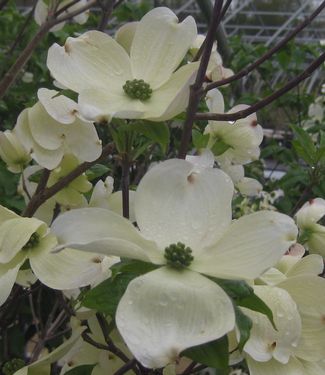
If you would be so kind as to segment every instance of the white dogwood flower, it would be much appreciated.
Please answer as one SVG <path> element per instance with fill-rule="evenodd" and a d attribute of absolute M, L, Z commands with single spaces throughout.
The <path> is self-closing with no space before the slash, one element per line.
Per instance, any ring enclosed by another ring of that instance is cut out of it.
<path fill-rule="evenodd" d="M 310 273 L 311 265 L 316 262 L 311 260 L 297 268 L 298 262 L 291 268 L 293 272 L 275 286 L 255 286 L 254 291 L 271 308 L 277 329 L 276 332 L 263 314 L 244 309 L 245 314 L 252 318 L 253 326 L 250 337 L 244 347 L 245 357 L 251 374 L 256 375 L 308 375 L 323 374 L 324 367 L 321 363 L 325 357 L 325 329 L 324 325 L 325 307 L 325 297 L 324 293 L 325 283 L 324 279 Z"/>
<path fill-rule="evenodd" d="M 87 251 L 93 251 L 155 263 L 163 266 L 131 281 L 118 306 L 116 318 L 118 329 L 135 357 L 146 367 L 155 368 L 164 366 L 174 361 L 184 349 L 219 338 L 234 328 L 235 318 L 231 300 L 219 286 L 201 274 L 230 279 L 253 279 L 279 260 L 295 239 L 297 230 L 292 219 L 276 212 L 258 212 L 231 222 L 231 202 L 233 194 L 233 185 L 229 177 L 218 169 L 198 167 L 187 161 L 172 159 L 153 166 L 141 181 L 135 195 L 135 214 L 139 231 L 126 219 L 108 210 L 96 208 L 77 209 L 60 215 L 53 224 L 52 230 L 57 236 L 61 247 L 73 247 Z"/>
<path fill-rule="evenodd" d="M 56 96 L 58 92 L 54 90 L 40 89 L 38 92 L 39 101 L 33 107 L 23 110 L 19 116 L 15 127 L 15 131 L 20 141 L 29 152 L 34 160 L 40 165 L 51 170 L 57 167 L 66 153 L 74 154 L 81 161 L 92 161 L 98 158 L 101 153 L 102 147 L 95 128 L 93 124 L 78 117 L 78 106 L 74 101 L 62 95 Z"/>
<path fill-rule="evenodd" d="M 0 205 L 0 305 L 2 305 L 8 297 L 17 277 L 18 271 L 28 258 L 32 270 L 38 279 L 43 283 L 53 289 L 72 289 L 88 285 L 97 278 L 101 271 L 101 260 L 93 253 L 87 253 L 72 249 L 67 249 L 57 254 L 52 253 L 53 249 L 57 246 L 57 241 L 54 235 L 49 232 L 47 225 L 43 222 L 35 218 L 31 218 L 21 217 Z"/>
<path fill-rule="evenodd" d="M 245 164 L 258 159 L 260 154 L 260 150 L 259 146 L 263 138 L 263 129 L 257 122 L 256 114 L 252 114 L 243 119 L 240 119 L 233 123 L 225 121 L 209 121 L 205 129 L 205 133 L 210 135 L 208 147 L 212 149 L 216 156 L 216 160 L 221 163 Z M 224 102 L 223 97 L 219 90 L 213 88 L 207 95 L 206 102 L 210 112 L 219 113 L 224 113 Z M 242 104 L 234 107 L 226 113 L 233 113 L 248 107 Z"/>
<path fill-rule="evenodd" d="M 38 0 L 35 8 L 34 15 L 34 19 L 36 23 L 40 26 L 46 22 L 49 13 L 49 9 L 48 2 L 42 0 Z M 76 11 L 81 8 L 87 4 L 88 0 L 79 0 L 77 3 L 69 7 L 68 10 L 62 14 L 67 15 L 72 12 Z M 76 22 L 80 24 L 84 24 L 88 20 L 89 14 L 89 10 L 81 13 L 71 18 Z M 64 27 L 65 22 L 61 22 L 50 29 L 51 33 L 52 32 L 58 31 Z M 59 2 L 58 11 L 72 1 L 64 0 Z"/>
<path fill-rule="evenodd" d="M 14 173 L 21 173 L 24 167 L 28 164 L 31 159 L 30 155 L 27 151 L 23 146 L 14 132 L 10 130 L 5 130 L 4 132 L 0 131 L 0 158 L 7 164 L 8 170 Z"/>
<path fill-rule="evenodd" d="M 160 7 L 152 10 L 146 14 L 136 26 L 129 53 L 116 41 L 104 33 L 96 31 L 89 31 L 77 38 L 68 38 L 63 48 L 56 43 L 49 49 L 47 63 L 53 77 L 61 84 L 79 94 L 78 104 L 84 117 L 93 120 L 115 117 L 132 119 L 137 118 L 144 118 L 154 120 L 165 120 L 173 117 L 183 111 L 186 107 L 189 95 L 189 85 L 193 81 L 199 63 L 190 63 L 178 68 L 197 33 L 196 25 L 193 17 L 188 17 L 180 24 L 175 14 L 167 8 Z"/>

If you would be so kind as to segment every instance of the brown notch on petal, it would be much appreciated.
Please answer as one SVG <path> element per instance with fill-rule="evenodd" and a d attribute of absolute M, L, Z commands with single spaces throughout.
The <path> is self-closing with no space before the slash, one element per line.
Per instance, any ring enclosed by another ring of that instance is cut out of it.
<path fill-rule="evenodd" d="M 71 52 L 71 48 L 69 44 L 67 43 L 64 44 L 64 49 L 67 54 L 69 54 Z"/>
<path fill-rule="evenodd" d="M 195 181 L 195 175 L 196 175 L 194 172 L 192 173 L 189 175 L 188 175 L 187 179 L 189 183 L 193 184 Z"/>

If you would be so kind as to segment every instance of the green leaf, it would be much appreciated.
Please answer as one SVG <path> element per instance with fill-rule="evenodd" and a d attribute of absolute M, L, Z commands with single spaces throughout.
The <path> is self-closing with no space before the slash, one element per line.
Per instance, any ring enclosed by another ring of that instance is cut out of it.
<path fill-rule="evenodd" d="M 192 132 L 192 139 L 194 147 L 198 150 L 205 148 L 206 148 L 209 140 L 210 135 L 208 134 L 203 134 L 199 131 L 195 129 L 193 129 Z"/>
<path fill-rule="evenodd" d="M 67 372 L 64 373 L 67 375 L 91 375 L 93 370 L 96 365 L 97 364 L 93 364 L 91 365 L 84 365 L 78 366 L 72 369 Z"/>
<path fill-rule="evenodd" d="M 325 132 L 323 131 L 321 131 L 320 134 L 320 138 L 319 147 L 317 153 L 317 162 L 318 160 L 321 164 L 325 165 Z"/>
<path fill-rule="evenodd" d="M 247 297 L 253 294 L 254 292 L 253 288 L 247 284 L 248 283 L 242 280 L 231 280 L 221 279 L 212 277 L 208 277 L 213 281 L 216 282 L 230 297 L 234 299 L 243 298 Z"/>
<path fill-rule="evenodd" d="M 30 182 L 39 183 L 41 177 L 43 173 L 43 170 L 39 170 L 37 171 L 28 177 L 28 179 Z"/>
<path fill-rule="evenodd" d="M 81 302 L 83 306 L 114 317 L 115 315 L 118 304 L 124 293 L 130 281 L 139 275 L 133 273 L 125 274 L 120 273 L 113 278 L 108 279 L 89 291 L 85 294 L 83 299 Z"/>
<path fill-rule="evenodd" d="M 181 356 L 185 356 L 191 359 L 196 362 L 200 363 L 219 370 L 218 375 L 225 375 L 229 373 L 229 360 L 228 341 L 227 334 L 221 338 L 204 344 L 187 349 L 181 353 Z"/>
<path fill-rule="evenodd" d="M 277 330 L 275 323 L 274 324 L 273 314 L 270 308 L 266 305 L 264 301 L 258 297 L 255 293 L 253 293 L 249 296 L 245 297 L 238 300 L 236 300 L 236 304 L 239 306 L 245 307 L 251 310 L 262 313 L 262 314 L 266 315 L 275 330 Z"/>
<path fill-rule="evenodd" d="M 235 306 L 234 307 L 236 319 L 236 325 L 239 331 L 240 335 L 240 340 L 238 346 L 238 350 L 242 351 L 245 344 L 248 340 L 250 336 L 250 332 L 253 324 L 251 319 L 246 315 L 245 315 L 239 307 Z"/>
<path fill-rule="evenodd" d="M 151 141 L 147 141 L 142 145 L 138 147 L 136 147 L 133 151 L 131 155 L 131 159 L 134 161 L 146 151 L 151 144 Z"/>
<path fill-rule="evenodd" d="M 163 122 L 154 122 L 144 121 L 140 121 L 131 125 L 132 129 L 137 133 L 137 132 L 143 135 L 148 138 L 155 143 L 159 144 L 164 152 L 166 153 L 169 142 L 170 134 L 168 126 Z"/>
<path fill-rule="evenodd" d="M 91 181 L 102 176 L 107 173 L 110 169 L 106 166 L 101 164 L 96 164 L 86 171 L 86 175 L 89 181 Z"/>
<path fill-rule="evenodd" d="M 142 275 L 149 272 L 159 268 L 159 266 L 154 264 L 142 261 L 136 260 L 123 260 L 123 261 L 113 265 L 111 268 L 113 276 L 113 278 L 116 274 L 121 273 L 129 273 L 138 275 Z"/>
<path fill-rule="evenodd" d="M 310 165 L 314 166 L 315 162 L 313 158 L 301 144 L 297 140 L 293 140 L 292 143 L 293 146 L 298 156 L 301 158 Z"/>
<path fill-rule="evenodd" d="M 234 301 L 236 305 L 249 308 L 250 309 L 261 313 L 267 316 L 274 328 L 276 329 L 273 318 L 273 314 L 269 307 L 254 293 L 254 289 L 250 286 L 243 280 L 231 280 L 221 279 L 210 277 L 208 278 L 217 283 Z"/>
<path fill-rule="evenodd" d="M 217 156 L 221 155 L 228 150 L 231 146 L 227 144 L 223 141 L 221 140 L 217 140 L 213 146 L 212 145 L 211 151 Z"/>
<path fill-rule="evenodd" d="M 298 126 L 294 125 L 291 125 L 292 128 L 294 132 L 296 139 L 297 140 L 293 142 L 293 144 L 297 152 L 308 164 L 312 164 L 315 163 L 317 150 L 311 137 L 306 131 Z"/>

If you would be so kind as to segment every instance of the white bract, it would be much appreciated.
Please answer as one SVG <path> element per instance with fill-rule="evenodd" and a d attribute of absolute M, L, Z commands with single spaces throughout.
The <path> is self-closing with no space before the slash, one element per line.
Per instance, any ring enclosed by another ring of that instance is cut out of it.
<path fill-rule="evenodd" d="M 101 262 L 103 260 L 93 253 L 80 252 L 74 249 L 66 249 L 58 254 L 51 253 L 57 245 L 57 241 L 54 235 L 49 232 L 47 225 L 43 222 L 35 218 L 20 217 L 13 212 L 1 206 L 0 207 L 0 282 L 1 286 L 0 293 L 0 306 L 4 303 L 9 295 L 17 277 L 18 272 L 22 265 L 28 260 L 31 268 L 35 275 L 43 283 L 53 289 L 72 289 L 88 285 L 97 278 L 101 270 Z"/>
<path fill-rule="evenodd" d="M 62 368 L 60 372 L 60 375 L 66 374 L 71 370 L 76 367 L 84 365 L 95 365 L 91 372 L 91 375 L 112 375 L 123 366 L 124 362 L 117 356 L 111 352 L 104 349 L 99 349 L 85 341 L 81 337 L 69 351 L 58 363 Z M 87 324 L 92 332 L 88 334 L 94 341 L 104 346 L 107 345 L 95 314 L 94 314 L 88 319 Z M 112 332 L 110 332 L 110 338 L 114 341 L 114 345 L 122 351 L 129 357 L 129 351 L 118 333 L 116 329 Z M 81 328 L 73 321 L 73 332 Z"/>
<path fill-rule="evenodd" d="M 298 227 L 301 231 L 301 235 L 305 242 L 305 244 L 310 252 L 319 254 L 325 257 L 325 226 L 317 223 L 325 214 L 325 200 L 321 198 L 316 198 L 305 203 L 301 209 L 296 213 L 296 219 Z"/>
<path fill-rule="evenodd" d="M 206 78 L 211 81 L 216 81 L 227 78 L 233 75 L 235 73 L 230 69 L 223 67 L 223 61 L 221 55 L 217 51 L 217 46 L 216 41 L 212 48 L 211 54 L 209 60 L 206 72 Z M 202 45 L 205 39 L 204 35 L 199 34 L 192 45 L 191 44 L 190 53 L 194 58 Z"/>
<path fill-rule="evenodd" d="M 255 292 L 265 301 L 272 311 L 278 331 L 274 331 L 268 320 L 260 314 L 245 309 L 246 314 L 253 318 L 253 328 L 251 336 L 244 348 L 245 352 L 250 355 L 246 359 L 252 375 L 285 375 L 289 374 L 300 375 L 310 375 L 323 374 L 324 369 L 320 363 L 325 357 L 325 328 L 324 324 L 325 310 L 325 280 L 317 275 L 323 272 L 324 267 L 322 257 L 314 254 L 303 257 L 305 251 L 301 245 L 295 243 L 282 258 L 275 267 L 270 269 L 255 282 L 259 283 L 264 282 L 269 286 L 254 286 Z M 287 343 L 286 347 L 282 347 L 283 341 L 279 343 L 277 337 L 284 338 Z M 269 342 L 274 338 L 274 344 Z M 272 295 L 276 297 L 272 302 Z M 299 319 L 296 317 L 299 312 Z M 259 290 L 263 291 L 262 295 Z"/>
<path fill-rule="evenodd" d="M 14 173 L 21 173 L 24 167 L 31 159 L 29 154 L 23 146 L 19 140 L 14 132 L 9 130 L 3 131 L 0 132 L 0 158 L 6 163 L 9 170 Z"/>
<path fill-rule="evenodd" d="M 208 146 L 210 148 L 214 151 L 217 161 L 222 163 L 229 162 L 235 164 L 245 164 L 258 159 L 260 154 L 260 150 L 259 145 L 261 144 L 263 137 L 263 129 L 257 122 L 256 114 L 252 114 L 243 119 L 240 119 L 233 123 L 225 121 L 209 121 L 207 126 L 205 129 L 205 133 L 210 135 Z M 210 112 L 219 113 L 224 113 L 224 101 L 221 93 L 216 88 L 208 92 L 206 101 Z M 245 105 L 237 105 L 226 113 L 233 113 L 248 107 Z"/>
<path fill-rule="evenodd" d="M 49 13 L 49 7 L 44 0 L 38 0 L 35 8 L 34 15 L 34 19 L 37 24 L 41 25 L 45 23 L 48 17 Z M 77 11 L 81 8 L 87 5 L 88 0 L 79 0 L 77 3 L 69 7 L 67 11 L 63 12 L 61 16 L 63 15 L 67 15 L 72 12 Z M 89 14 L 89 10 L 81 13 L 71 18 L 76 22 L 80 24 L 84 24 L 88 19 Z M 64 27 L 65 22 L 61 22 L 50 29 L 51 33 L 52 32 L 58 31 Z M 59 2 L 58 10 L 62 9 L 65 6 L 72 2 L 69 0 L 64 0 Z"/>
<path fill-rule="evenodd" d="M 64 342 L 50 353 L 43 356 L 36 361 L 22 368 L 14 373 L 13 375 L 46 375 L 51 373 L 51 364 L 55 363 L 73 348 L 76 344 L 80 338 L 82 333 L 86 328 L 80 326 L 74 329 L 72 334 L 70 338 Z"/>
<path fill-rule="evenodd" d="M 195 21 L 192 17 L 187 17 L 182 23 L 178 23 L 176 15 L 169 9 L 161 7 L 152 10 L 144 16 L 136 26 L 134 37 L 131 33 L 132 42 L 130 49 L 130 54 L 117 42 L 106 34 L 96 31 L 89 31 L 77 38 L 68 38 L 63 48 L 56 43 L 49 49 L 47 63 L 53 77 L 61 84 L 79 94 L 78 104 L 84 117 L 91 120 L 109 119 L 115 117 L 132 119 L 137 118 L 142 118 L 154 120 L 163 120 L 170 119 L 184 110 L 188 102 L 189 92 L 189 86 L 193 81 L 199 63 L 190 63 L 178 68 L 197 33 Z"/>
<path fill-rule="evenodd" d="M 40 165 L 51 170 L 57 167 L 60 163 L 65 153 L 72 153 L 81 161 L 92 161 L 96 159 L 100 156 L 102 148 L 94 125 L 77 117 L 78 113 L 78 108 L 76 103 L 72 100 L 62 95 L 56 96 L 58 92 L 54 90 L 40 89 L 38 92 L 39 102 L 32 107 L 26 109 L 19 115 L 15 131 L 20 141 L 29 152 L 34 160 Z"/>
<path fill-rule="evenodd" d="M 219 286 L 201 274 L 230 279 L 253 279 L 276 263 L 294 241 L 298 231 L 292 219 L 276 212 L 259 212 L 231 222 L 231 202 L 233 194 L 233 185 L 229 177 L 218 169 L 202 168 L 184 160 L 172 159 L 153 166 L 141 181 L 135 195 L 135 213 L 138 230 L 127 220 L 109 210 L 90 208 L 73 210 L 58 217 L 53 224 L 52 231 L 57 235 L 61 248 L 70 247 L 151 262 L 163 266 L 131 281 L 118 306 L 116 317 L 117 326 L 128 347 L 139 361 L 146 367 L 157 368 L 174 362 L 184 349 L 219 338 L 234 328 L 235 319 L 232 301 Z"/>
<path fill-rule="evenodd" d="M 113 192 L 113 187 L 114 179 L 109 176 L 104 180 L 106 181 L 99 180 L 94 187 L 91 197 L 89 201 L 89 207 L 99 207 L 108 209 L 113 211 L 123 216 L 122 197 L 122 191 Z M 129 218 L 131 222 L 135 222 L 134 205 L 134 200 L 135 192 L 131 190 L 129 192 Z"/>
<path fill-rule="evenodd" d="M 234 184 L 237 190 L 239 190 L 241 194 L 249 196 L 253 196 L 257 195 L 262 191 L 263 187 L 256 179 L 250 178 L 244 176 L 244 167 L 241 165 L 233 165 L 227 160 L 223 160 L 223 162 L 219 164 L 220 168 L 230 177 Z M 189 161 L 193 164 L 199 166 L 203 168 L 213 168 L 214 164 L 215 158 L 212 152 L 208 149 L 204 149 L 200 151 L 199 155 L 187 155 L 185 159 Z"/>
<path fill-rule="evenodd" d="M 321 363 L 325 357 L 325 328 L 324 324 L 325 308 L 325 297 L 324 292 L 325 280 L 310 273 L 312 262 L 308 261 L 309 265 L 300 266 L 299 273 L 297 267 L 294 274 L 290 275 L 283 281 L 278 283 L 276 287 L 268 286 L 255 286 L 254 291 L 272 310 L 277 330 L 275 331 L 266 317 L 261 314 L 244 309 L 246 315 L 250 316 L 254 322 L 250 337 L 244 348 L 247 363 L 252 375 L 315 375 L 324 373 L 324 367 Z"/>
<path fill-rule="evenodd" d="M 219 160 L 219 164 L 221 169 L 230 176 L 236 188 L 242 195 L 251 196 L 255 196 L 259 194 L 263 189 L 263 187 L 260 182 L 253 178 L 245 177 L 245 173 L 243 165 L 235 165 L 230 163 L 228 159 L 224 158 L 223 160 Z"/>

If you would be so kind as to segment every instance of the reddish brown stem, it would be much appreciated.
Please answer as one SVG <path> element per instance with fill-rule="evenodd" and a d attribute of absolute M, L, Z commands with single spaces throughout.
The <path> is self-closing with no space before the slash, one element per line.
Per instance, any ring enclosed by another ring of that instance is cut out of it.
<path fill-rule="evenodd" d="M 277 52 L 283 47 L 301 31 L 315 19 L 321 12 L 325 7 L 325 1 L 323 1 L 317 9 L 308 17 L 302 22 L 292 31 L 286 36 L 276 45 L 267 52 L 257 60 L 237 73 L 225 79 L 213 82 L 207 85 L 206 86 L 203 91 L 205 93 L 210 90 L 230 83 L 242 78 L 247 75 L 268 59 Z"/>
<path fill-rule="evenodd" d="M 269 96 L 259 101 L 253 105 L 243 110 L 228 114 L 208 113 L 195 113 L 195 120 L 203 120 L 226 121 L 235 121 L 239 119 L 244 118 L 253 113 L 263 108 L 271 103 L 289 91 L 311 75 L 325 60 L 325 51 L 315 60 L 299 75 L 290 81 L 284 86 Z"/>

